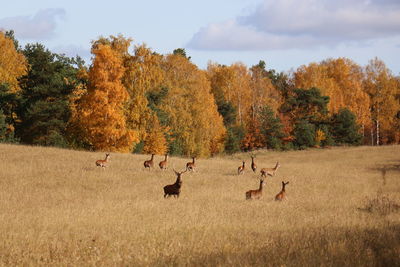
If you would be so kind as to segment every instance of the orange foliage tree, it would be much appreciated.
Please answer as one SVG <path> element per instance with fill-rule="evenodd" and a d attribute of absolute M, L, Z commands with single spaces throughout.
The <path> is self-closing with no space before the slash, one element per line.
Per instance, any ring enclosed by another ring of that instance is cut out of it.
<path fill-rule="evenodd" d="M 149 127 L 145 134 L 143 152 L 149 154 L 157 154 L 162 155 L 167 153 L 168 149 L 168 145 L 165 137 L 165 133 L 168 131 L 168 127 L 164 127 L 160 125 L 158 118 L 154 113 L 147 124 L 150 126 Z"/>
<path fill-rule="evenodd" d="M 14 124 L 20 120 L 16 114 L 17 105 L 16 96 L 20 93 L 21 89 L 19 85 L 18 78 L 27 74 L 28 68 L 28 63 L 24 55 L 20 52 L 18 52 L 11 37 L 11 38 L 4 33 L 0 31 L 0 86 L 2 96 L 9 100 L 0 102 L 0 112 L 5 114 L 5 126 L 7 130 L 7 135 L 12 135 L 14 132 Z M 15 101 L 9 101 L 11 96 Z"/>
<path fill-rule="evenodd" d="M 7 84 L 12 92 L 14 93 L 20 90 L 18 78 L 26 74 L 28 67 L 27 61 L 23 54 L 17 51 L 14 45 L 13 40 L 7 37 L 4 33 L 0 31 L 0 84 Z"/>
<path fill-rule="evenodd" d="M 110 45 L 98 43 L 94 43 L 92 50 L 94 60 L 88 74 L 88 84 L 87 93 L 82 96 L 78 101 L 73 116 L 73 125 L 80 128 L 80 132 L 83 134 L 82 138 L 96 150 L 118 151 L 125 152 L 131 151 L 134 143 L 137 139 L 134 131 L 127 129 L 125 120 L 124 109 L 124 105 L 128 100 L 129 96 L 122 84 L 121 80 L 125 70 L 123 66 L 121 57 Z"/>

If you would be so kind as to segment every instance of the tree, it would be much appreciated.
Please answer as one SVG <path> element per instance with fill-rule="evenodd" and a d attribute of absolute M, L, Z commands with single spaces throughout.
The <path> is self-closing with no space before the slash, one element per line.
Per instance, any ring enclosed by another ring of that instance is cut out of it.
<path fill-rule="evenodd" d="M 42 45 L 38 44 L 28 44 L 23 51 L 25 56 L 28 60 L 30 67 L 29 72 L 20 79 L 21 91 L 21 103 L 18 110 L 18 116 L 21 121 L 16 126 L 16 134 L 24 143 L 54 146 L 67 146 L 67 141 L 65 140 L 67 123 L 70 117 L 69 101 L 69 97 L 74 87 L 74 81 L 76 78 L 78 59 L 73 59 L 52 53 Z"/>
<path fill-rule="evenodd" d="M 258 118 L 255 118 L 249 122 L 246 131 L 246 133 L 242 141 L 241 149 L 244 151 L 250 151 L 256 149 L 265 147 L 265 140 L 264 136 L 261 132 L 261 129 Z"/>
<path fill-rule="evenodd" d="M 157 104 L 153 103 L 149 103 L 149 98 L 151 101 L 151 96 L 159 95 L 160 98 L 164 94 L 163 90 L 168 90 L 168 88 L 162 87 L 162 82 L 164 79 L 164 73 L 161 67 L 162 57 L 159 55 L 154 53 L 144 45 L 135 46 L 134 55 L 129 55 L 124 58 L 124 64 L 126 68 L 123 78 L 123 83 L 129 94 L 129 99 L 126 105 L 126 109 L 127 127 L 137 132 L 140 141 L 143 141 L 147 133 L 154 111 L 158 115 L 163 116 L 162 111 L 157 108 Z M 166 118 L 161 118 L 160 116 L 159 121 L 164 122 Z"/>
<path fill-rule="evenodd" d="M 152 117 L 151 123 L 149 123 L 150 129 L 148 129 L 147 133 L 144 139 L 144 141 L 143 152 L 147 154 L 162 154 L 160 155 L 166 154 L 167 150 L 167 144 L 166 139 L 164 134 L 166 131 L 166 129 L 160 125 L 159 120 L 158 122 L 158 117 L 154 114 Z"/>
<path fill-rule="evenodd" d="M 252 115 L 252 119 L 256 118 L 261 109 L 266 105 L 272 108 L 275 113 L 281 104 L 281 96 L 279 91 L 275 87 L 272 82 L 270 78 L 270 73 L 265 68 L 265 62 L 261 61 L 258 65 L 255 65 L 250 68 L 251 77 L 250 84 L 252 96 L 251 105 Z"/>
<path fill-rule="evenodd" d="M 160 107 L 163 110 L 168 114 L 172 134 L 171 137 L 170 149 L 171 153 L 179 152 L 189 156 L 208 156 L 222 151 L 223 147 L 225 132 L 222 116 L 218 113 L 214 98 L 211 92 L 210 83 L 205 72 L 200 70 L 186 58 L 179 55 L 175 55 L 171 54 L 166 56 L 163 64 L 163 69 L 166 75 L 164 86 L 169 88 L 168 93 Z"/>
<path fill-rule="evenodd" d="M 359 145 L 362 139 L 362 135 L 359 132 L 360 127 L 357 125 L 355 116 L 349 109 L 343 108 L 337 113 L 332 116 L 331 129 L 332 134 L 334 139 L 336 143 L 341 144 Z"/>
<path fill-rule="evenodd" d="M 315 125 L 308 122 L 309 121 L 303 120 L 299 120 L 295 125 L 294 131 L 295 141 L 295 145 L 300 149 L 304 149 L 307 147 L 312 147 L 316 145 L 315 132 Z"/>
<path fill-rule="evenodd" d="M 27 74 L 28 68 L 27 61 L 23 53 L 17 51 L 14 43 L 13 39 L 8 37 L 7 35 L 0 31 L 0 84 L 6 84 L 9 86 L 10 92 L 15 93 L 21 90 L 19 85 L 18 78 L 22 76 Z M 11 32 L 11 37 L 13 36 Z"/>
<path fill-rule="evenodd" d="M 86 94 L 78 101 L 76 109 L 77 114 L 73 117 L 76 121 L 72 123 L 80 128 L 83 134 L 82 138 L 96 150 L 118 151 L 127 152 L 131 151 L 137 138 L 134 131 L 127 129 L 124 108 L 129 96 L 122 84 L 122 79 L 125 69 L 121 57 L 110 45 L 96 44 L 92 49 L 94 59 L 88 74 L 88 78 L 89 82 Z"/>
<path fill-rule="evenodd" d="M 362 68 L 352 61 L 345 58 L 323 60 L 321 63 L 312 63 L 307 66 L 302 66 L 295 71 L 294 76 L 294 83 L 297 88 L 304 88 L 306 89 L 314 87 L 319 88 L 323 95 L 329 96 L 330 100 L 328 107 L 330 114 L 336 113 L 343 108 L 348 108 L 357 116 L 357 120 L 364 128 L 370 126 L 369 101 L 368 95 L 363 90 L 362 82 L 363 78 Z"/>
<path fill-rule="evenodd" d="M 329 97 L 323 96 L 318 88 L 312 88 L 307 90 L 303 89 L 294 89 L 291 94 L 286 100 L 281 107 L 281 112 L 290 114 L 291 120 L 294 122 L 300 120 L 306 120 L 312 123 L 316 123 L 321 121 L 326 117 L 328 112 L 327 107 L 328 102 L 329 104 Z"/>
<path fill-rule="evenodd" d="M 373 144 L 380 145 L 383 140 L 393 139 L 396 134 L 393 130 L 398 122 L 397 114 L 400 109 L 400 104 L 398 99 L 396 99 L 396 94 L 398 98 L 400 90 L 397 79 L 391 74 L 389 69 L 385 66 L 384 62 L 376 58 L 369 62 L 365 69 L 364 89 L 368 94 L 370 98 L 370 106 L 371 116 L 375 127 L 371 129 L 371 140 Z"/>
<path fill-rule="evenodd" d="M 250 112 L 252 104 L 251 102 L 253 98 L 252 91 L 250 85 L 251 77 L 248 69 L 243 63 L 236 63 L 229 66 L 218 65 L 210 63 L 207 70 L 208 76 L 211 82 L 212 93 L 213 93 L 217 103 L 223 103 L 227 102 L 231 103 L 237 112 L 236 125 L 246 125 L 247 114 Z"/>
<path fill-rule="evenodd" d="M 190 55 L 189 58 L 186 53 L 186 50 L 183 48 L 176 48 L 178 49 L 174 49 L 173 52 L 174 55 L 178 55 L 183 56 L 183 57 L 188 59 L 189 60 L 191 59 Z"/>
<path fill-rule="evenodd" d="M 7 138 L 7 126 L 5 121 L 5 117 L 2 110 L 0 108 L 0 142 L 6 142 Z"/>
<path fill-rule="evenodd" d="M 283 132 L 283 126 L 279 117 L 275 115 L 275 114 L 271 107 L 265 105 L 260 112 L 259 117 L 261 124 L 261 132 L 264 136 L 267 147 L 268 148 L 276 149 L 280 149 L 282 144 L 281 140 L 285 135 Z"/>
<path fill-rule="evenodd" d="M 230 154 L 241 151 L 241 142 L 245 137 L 245 131 L 244 127 L 240 126 L 233 126 L 227 128 L 226 138 L 225 143 L 225 151 Z"/>

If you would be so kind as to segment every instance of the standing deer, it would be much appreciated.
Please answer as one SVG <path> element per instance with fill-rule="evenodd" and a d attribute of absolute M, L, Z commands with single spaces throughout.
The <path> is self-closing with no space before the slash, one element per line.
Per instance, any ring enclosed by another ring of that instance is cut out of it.
<path fill-rule="evenodd" d="M 167 162 L 168 154 L 165 154 L 165 159 L 163 161 L 159 162 L 159 166 L 161 170 L 166 170 L 167 168 Z"/>
<path fill-rule="evenodd" d="M 144 166 L 146 170 L 148 168 L 150 170 L 154 167 L 154 163 L 153 158 L 154 160 L 154 153 L 153 155 L 152 153 L 151 158 L 152 159 L 144 161 Z"/>
<path fill-rule="evenodd" d="M 244 173 L 245 167 L 245 161 L 243 161 L 241 166 L 238 167 L 238 175 L 240 175 Z"/>
<path fill-rule="evenodd" d="M 95 162 L 96 166 L 98 166 L 103 168 L 107 167 L 108 161 L 110 157 L 110 154 L 108 153 L 106 153 L 106 156 L 104 160 L 98 160 Z"/>
<path fill-rule="evenodd" d="M 182 183 L 181 176 L 183 173 L 187 171 L 188 170 L 186 170 L 182 172 L 178 172 L 174 170 L 174 171 L 177 176 L 176 182 L 173 184 L 168 185 L 164 186 L 164 198 L 168 197 L 172 195 L 175 197 L 179 198 L 179 197 L 181 190 Z"/>
<path fill-rule="evenodd" d="M 262 193 L 263 187 L 265 184 L 263 177 L 260 181 L 259 189 L 254 190 L 250 190 L 246 192 L 246 198 L 247 200 L 256 199 L 260 199 L 262 197 Z"/>
<path fill-rule="evenodd" d="M 276 195 L 275 200 L 277 201 L 281 201 L 286 199 L 286 195 L 285 188 L 286 185 L 290 183 L 288 182 L 285 183 L 283 180 L 282 182 L 282 190 Z"/>
<path fill-rule="evenodd" d="M 256 157 L 252 156 L 251 157 L 252 161 L 251 166 L 251 170 L 252 168 L 253 172 L 256 172 L 257 168 L 257 165 L 255 164 L 254 159 Z"/>
<path fill-rule="evenodd" d="M 275 167 L 273 168 L 265 168 L 261 169 L 261 175 L 262 177 L 266 177 L 266 175 L 268 175 L 272 177 L 273 176 L 274 176 L 277 170 L 280 166 L 280 164 L 281 163 L 277 162 Z"/>
<path fill-rule="evenodd" d="M 188 162 L 186 165 L 186 170 L 193 171 L 195 171 L 196 166 L 195 163 L 195 157 L 192 157 L 192 162 Z"/>

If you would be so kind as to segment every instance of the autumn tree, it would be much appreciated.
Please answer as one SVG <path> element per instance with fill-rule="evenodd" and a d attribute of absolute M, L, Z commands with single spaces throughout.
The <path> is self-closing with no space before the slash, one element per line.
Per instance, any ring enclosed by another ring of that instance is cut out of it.
<path fill-rule="evenodd" d="M 2 109 L 8 136 L 14 136 L 14 129 L 19 120 L 17 116 L 17 111 L 19 104 L 21 90 L 18 79 L 19 78 L 27 74 L 28 68 L 28 63 L 23 53 L 18 50 L 18 44 L 15 39 L 12 31 L 4 33 L 0 31 L 0 107 L 1 111 Z"/>
<path fill-rule="evenodd" d="M 281 96 L 279 92 L 275 87 L 272 82 L 270 78 L 271 72 L 266 70 L 265 61 L 261 61 L 256 65 L 252 66 L 250 69 L 251 76 L 250 85 L 252 95 L 251 106 L 253 120 L 264 106 L 268 105 L 275 113 L 281 104 Z"/>
<path fill-rule="evenodd" d="M 356 115 L 358 123 L 362 125 L 364 129 L 370 125 L 370 115 L 368 110 L 369 106 L 369 100 L 368 95 L 364 92 L 362 83 L 363 79 L 363 75 L 362 68 L 352 61 L 345 58 L 323 60 L 321 63 L 312 63 L 307 66 L 302 66 L 295 71 L 294 76 L 294 83 L 296 87 L 308 89 L 315 87 L 320 89 L 323 95 L 329 96 L 330 100 L 328 105 L 328 109 L 331 114 L 336 113 L 343 108 L 348 108 Z"/>
<path fill-rule="evenodd" d="M 162 89 L 161 84 L 164 78 L 164 74 L 161 66 L 162 56 L 153 52 L 144 45 L 139 45 L 134 47 L 134 55 L 125 57 L 124 63 L 126 70 L 123 79 L 123 83 L 130 96 L 126 106 L 127 127 L 138 132 L 139 140 L 143 141 L 146 137 L 147 131 L 150 122 L 154 112 L 149 106 L 149 102 L 147 96 L 150 94 L 157 95 Z"/>
<path fill-rule="evenodd" d="M 214 97 L 217 108 L 219 113 L 223 118 L 224 125 L 227 131 L 225 142 L 225 152 L 232 153 L 240 151 L 241 147 L 241 142 L 245 135 L 245 131 L 243 124 L 239 124 L 237 119 L 238 115 L 237 108 L 234 104 L 231 97 L 231 90 L 230 88 L 234 82 L 234 78 L 235 74 L 233 69 L 227 66 L 210 63 L 208 66 L 207 72 L 208 78 L 211 84 L 211 91 Z"/>
<path fill-rule="evenodd" d="M 396 133 L 395 129 L 399 119 L 397 115 L 400 109 L 400 105 L 398 97 L 400 90 L 398 82 L 386 66 L 383 61 L 376 58 L 369 62 L 365 69 L 364 91 L 368 93 L 370 100 L 370 106 L 371 116 L 375 126 L 371 130 L 371 140 L 373 144 L 379 145 L 395 139 Z"/>
<path fill-rule="evenodd" d="M 168 88 L 168 94 L 160 107 L 169 115 L 169 119 L 173 140 L 170 145 L 170 149 L 171 153 L 181 152 L 185 155 L 202 156 L 208 156 L 222 151 L 224 142 L 225 130 L 222 117 L 218 112 L 211 90 L 210 83 L 205 72 L 200 70 L 185 57 L 181 55 L 170 54 L 165 57 L 163 64 L 163 69 L 166 75 L 164 86 Z"/>
<path fill-rule="evenodd" d="M 135 141 L 137 141 L 135 133 L 131 130 L 127 129 L 124 111 L 125 103 L 128 101 L 129 95 L 122 84 L 122 79 L 125 70 L 121 56 L 108 44 L 95 43 L 92 48 L 92 52 L 94 59 L 88 74 L 88 86 L 87 91 L 77 103 L 76 112 L 73 124 L 80 128 L 83 134 L 82 138 L 96 150 L 118 151 L 127 152 L 131 151 Z"/>
<path fill-rule="evenodd" d="M 162 126 L 159 122 L 157 115 L 154 113 L 149 123 L 148 122 L 149 128 L 143 141 L 143 150 L 142 152 L 149 154 L 157 154 L 161 155 L 166 154 L 168 150 L 168 146 L 165 134 L 166 133 L 168 128 Z"/>
<path fill-rule="evenodd" d="M 10 92 L 14 93 L 19 91 L 20 89 L 18 78 L 26 74 L 28 70 L 28 66 L 27 61 L 23 53 L 17 51 L 14 43 L 12 38 L 9 38 L 6 33 L 0 32 L 0 84 L 8 84 Z M 8 35 L 12 37 L 12 33 L 8 33 Z"/>

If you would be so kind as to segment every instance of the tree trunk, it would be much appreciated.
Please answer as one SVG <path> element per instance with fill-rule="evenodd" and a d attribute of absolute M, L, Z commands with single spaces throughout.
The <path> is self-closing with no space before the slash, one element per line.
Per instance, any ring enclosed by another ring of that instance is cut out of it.
<path fill-rule="evenodd" d="M 379 146 L 380 144 L 379 138 L 380 136 L 380 131 L 379 116 L 380 114 L 379 113 L 380 109 L 379 111 L 379 107 L 378 105 L 377 112 L 376 127 L 376 145 Z"/>
<path fill-rule="evenodd" d="M 374 135 L 373 124 L 371 124 L 370 132 L 371 138 L 371 145 L 374 146 Z"/>

